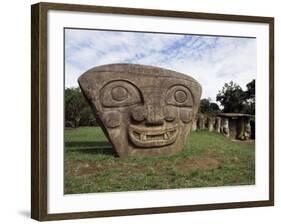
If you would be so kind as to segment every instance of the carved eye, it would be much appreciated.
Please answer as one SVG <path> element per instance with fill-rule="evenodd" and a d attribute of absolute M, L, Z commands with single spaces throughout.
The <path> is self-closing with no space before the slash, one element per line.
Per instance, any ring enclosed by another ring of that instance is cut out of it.
<path fill-rule="evenodd" d="M 127 89 L 121 86 L 117 86 L 113 88 L 112 87 L 111 94 L 112 98 L 117 101 L 122 101 L 126 100 L 129 96 Z"/>
<path fill-rule="evenodd" d="M 142 102 L 141 101 L 141 96 L 139 91 L 134 85 L 127 81 L 123 81 L 119 80 L 117 81 L 113 81 L 107 84 L 102 88 L 100 92 L 101 96 L 101 102 L 103 106 L 108 107 L 122 107 L 131 105 Z"/>
<path fill-rule="evenodd" d="M 170 105 L 182 107 L 192 107 L 193 105 L 193 98 L 191 93 L 189 89 L 186 87 L 182 85 L 174 85 L 176 86 L 172 86 L 167 92 L 166 97 L 166 101 L 167 105 Z"/>

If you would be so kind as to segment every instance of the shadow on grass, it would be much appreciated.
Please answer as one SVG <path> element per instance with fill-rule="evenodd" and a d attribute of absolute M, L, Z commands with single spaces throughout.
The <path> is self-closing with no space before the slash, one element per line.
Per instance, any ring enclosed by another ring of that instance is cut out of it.
<path fill-rule="evenodd" d="M 114 151 L 112 146 L 109 142 L 103 141 L 91 141 L 83 142 L 79 141 L 75 142 L 73 141 L 71 142 L 65 142 L 65 146 L 67 151 L 83 153 L 88 154 L 100 154 L 115 155 L 115 151 Z"/>
<path fill-rule="evenodd" d="M 68 141 L 70 142 L 65 142 L 65 147 L 72 148 L 76 148 L 93 147 L 102 147 L 104 146 L 108 147 L 112 147 L 112 146 L 109 142 L 105 141 L 88 141 L 84 142 L 78 141 Z"/>

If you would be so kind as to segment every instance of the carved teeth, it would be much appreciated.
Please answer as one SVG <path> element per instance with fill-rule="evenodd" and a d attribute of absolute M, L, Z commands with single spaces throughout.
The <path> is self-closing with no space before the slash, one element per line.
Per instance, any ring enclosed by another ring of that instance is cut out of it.
<path fill-rule="evenodd" d="M 177 125 L 175 125 L 175 126 L 164 129 L 163 127 L 159 128 L 147 128 L 132 126 L 130 126 L 129 130 L 129 134 L 132 141 L 135 145 L 142 147 L 165 146 L 164 145 L 172 144 L 176 139 L 178 134 Z"/>
<path fill-rule="evenodd" d="M 167 135 L 169 139 L 171 136 L 171 132 L 169 131 L 167 131 Z"/>
<path fill-rule="evenodd" d="M 141 135 L 140 139 L 143 141 L 147 140 L 146 139 L 146 134 L 145 133 L 141 133 L 140 137 Z"/>
<path fill-rule="evenodd" d="M 140 139 L 140 134 L 137 132 L 133 131 L 134 136 L 138 139 Z"/>
<path fill-rule="evenodd" d="M 140 133 L 136 131 L 133 131 L 133 133 L 136 138 L 142 140 L 140 141 L 145 141 L 151 139 L 156 139 L 160 140 L 162 139 L 166 140 L 170 139 L 173 135 L 175 131 L 173 130 L 171 131 L 167 131 L 162 134 L 153 134 L 149 133 L 151 134 L 147 134 L 144 132 L 140 132 Z"/>

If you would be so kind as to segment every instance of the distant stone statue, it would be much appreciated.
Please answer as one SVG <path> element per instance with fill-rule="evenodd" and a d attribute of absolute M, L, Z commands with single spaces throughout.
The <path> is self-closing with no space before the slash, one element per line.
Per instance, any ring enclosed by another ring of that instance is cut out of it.
<path fill-rule="evenodd" d="M 216 132 L 220 133 L 221 129 L 221 118 L 220 117 L 216 117 L 215 120 L 215 126 Z"/>
<path fill-rule="evenodd" d="M 211 133 L 214 129 L 215 121 L 215 117 L 211 116 L 210 115 L 207 119 L 208 125 L 208 129 Z"/>
<path fill-rule="evenodd" d="M 197 116 L 195 116 L 192 122 L 192 131 L 196 131 L 197 130 L 197 126 L 198 120 Z"/>
<path fill-rule="evenodd" d="M 202 114 L 200 114 L 198 118 L 199 120 L 198 124 L 199 123 L 199 125 L 198 125 L 200 130 L 206 129 L 205 128 L 205 116 Z"/>
<path fill-rule="evenodd" d="M 231 136 L 230 135 L 229 128 L 229 119 L 228 118 L 224 118 L 222 121 L 221 129 L 221 133 L 222 133 L 227 137 Z"/>
<path fill-rule="evenodd" d="M 253 140 L 252 131 L 254 129 L 251 125 L 251 120 L 255 119 L 254 118 L 254 115 L 238 113 L 221 113 L 217 115 L 217 116 L 221 118 L 221 132 L 228 137 L 232 138 L 230 139 L 248 140 L 252 138 Z"/>
<path fill-rule="evenodd" d="M 199 106 L 201 94 L 201 86 L 196 80 L 189 76 L 176 72 L 160 68 L 150 66 L 127 64 L 113 64 L 96 67 L 91 69 L 79 77 L 78 81 L 83 93 L 93 110 L 98 122 L 120 157 L 137 156 L 148 156 L 170 154 L 177 152 L 183 149 Z"/>
<path fill-rule="evenodd" d="M 244 138 L 244 140 L 249 140 L 251 136 L 251 130 L 250 119 L 248 119 L 245 123 Z"/>

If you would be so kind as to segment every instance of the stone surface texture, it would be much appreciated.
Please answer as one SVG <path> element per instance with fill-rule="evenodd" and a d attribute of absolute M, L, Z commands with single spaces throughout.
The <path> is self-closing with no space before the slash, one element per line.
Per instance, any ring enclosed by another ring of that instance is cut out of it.
<path fill-rule="evenodd" d="M 196 115 L 199 106 L 202 89 L 200 84 L 190 76 L 173 71 L 161 68 L 149 66 L 130 64 L 112 64 L 96 67 L 91 69 L 79 77 L 78 81 L 81 89 L 84 95 L 91 107 L 97 119 L 97 121 L 112 144 L 116 152 L 120 157 L 169 155 L 182 150 L 184 146 L 192 126 L 192 122 Z"/>

